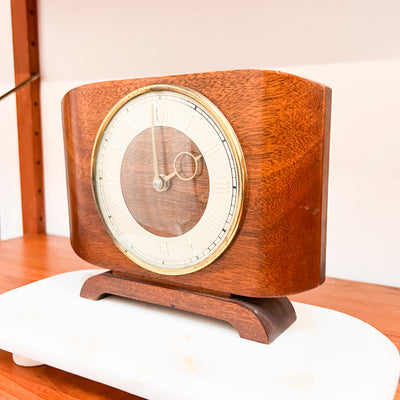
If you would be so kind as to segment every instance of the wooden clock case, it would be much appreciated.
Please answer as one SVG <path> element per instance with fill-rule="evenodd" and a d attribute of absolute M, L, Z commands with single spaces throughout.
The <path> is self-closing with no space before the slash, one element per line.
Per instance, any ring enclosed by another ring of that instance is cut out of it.
<path fill-rule="evenodd" d="M 296 319 L 288 299 L 282 297 L 316 287 L 325 280 L 325 265 L 328 165 L 331 89 L 326 86 L 292 75 L 275 71 L 249 70 L 230 71 L 112 81 L 83 85 L 68 92 L 63 99 L 63 118 L 69 200 L 71 243 L 74 250 L 83 260 L 112 271 L 98 277 L 81 292 L 85 297 L 96 298 L 112 293 L 196 312 L 227 320 L 235 326 L 243 325 L 241 336 L 268 343 Z M 244 210 L 237 234 L 225 252 L 209 266 L 191 274 L 174 276 L 158 274 L 139 267 L 126 257 L 115 245 L 101 222 L 93 197 L 91 181 L 91 161 L 94 142 L 101 123 L 115 103 L 132 91 L 144 86 L 157 83 L 182 85 L 198 91 L 216 104 L 231 124 L 240 142 L 245 158 L 247 173 Z M 243 329 L 252 331 L 251 322 L 240 317 L 238 322 L 225 315 L 236 314 L 237 303 L 247 299 L 255 307 L 274 309 L 267 323 L 276 327 L 275 319 L 282 328 L 268 328 L 270 333 L 244 333 Z M 219 311 L 212 311 L 214 299 L 228 299 L 229 307 L 218 305 Z M 191 295 L 197 297 L 193 304 L 203 299 L 204 305 L 184 306 Z"/>

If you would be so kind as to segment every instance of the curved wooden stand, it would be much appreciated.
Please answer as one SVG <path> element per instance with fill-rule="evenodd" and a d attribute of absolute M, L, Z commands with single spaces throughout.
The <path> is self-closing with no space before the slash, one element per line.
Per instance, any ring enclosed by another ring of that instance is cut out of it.
<path fill-rule="evenodd" d="M 229 296 L 225 297 L 212 294 L 204 293 L 152 284 L 113 275 L 111 271 L 91 277 L 83 284 L 80 295 L 85 298 L 97 300 L 109 295 L 115 295 L 195 313 L 226 321 L 232 325 L 239 333 L 240 337 L 262 343 L 269 344 L 291 325 L 296 319 L 294 308 L 287 297 L 273 298 L 253 298 L 238 296 Z"/>

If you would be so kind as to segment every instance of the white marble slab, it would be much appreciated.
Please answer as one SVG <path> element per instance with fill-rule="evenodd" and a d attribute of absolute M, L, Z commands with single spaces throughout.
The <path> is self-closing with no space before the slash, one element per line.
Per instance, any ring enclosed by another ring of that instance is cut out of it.
<path fill-rule="evenodd" d="M 393 400 L 400 369 L 400 358 L 397 349 L 386 337 L 367 324 L 344 314 L 309 305 L 295 304 L 298 320 L 270 346 L 241 339 L 235 330 L 226 323 L 178 311 L 111 296 L 97 302 L 79 297 L 80 286 L 88 277 L 102 271 L 85 270 L 58 275 L 8 292 L 0 296 L 0 348 L 18 355 L 62 369 L 152 400 L 242 399 L 297 400 Z"/>

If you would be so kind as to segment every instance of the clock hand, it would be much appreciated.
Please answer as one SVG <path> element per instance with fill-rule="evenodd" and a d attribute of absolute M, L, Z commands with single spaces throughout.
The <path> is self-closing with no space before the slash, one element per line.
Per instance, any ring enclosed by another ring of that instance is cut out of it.
<path fill-rule="evenodd" d="M 176 175 L 180 179 L 186 181 L 192 180 L 195 176 L 197 173 L 198 167 L 198 163 L 197 161 L 202 157 L 201 153 L 200 155 L 195 157 L 192 153 L 186 152 L 181 152 L 175 157 L 174 164 L 174 171 L 168 175 L 163 178 L 164 182 L 167 182 Z M 176 165 L 177 158 L 181 156 L 182 155 L 188 155 L 194 159 L 195 163 L 195 170 L 193 174 L 189 178 L 185 178 L 180 175 L 177 170 Z"/>
<path fill-rule="evenodd" d="M 164 178 L 164 181 L 167 182 L 173 177 L 176 175 L 176 171 L 174 171 L 168 175 Z"/>
<path fill-rule="evenodd" d="M 154 121 L 154 106 L 152 103 L 151 108 L 151 130 L 152 146 L 153 164 L 154 172 L 154 176 L 152 184 L 154 189 L 159 192 L 165 191 L 169 188 L 169 184 L 164 180 L 165 175 L 159 175 L 157 156 L 155 136 Z"/>
<path fill-rule="evenodd" d="M 155 139 L 154 124 L 154 107 L 152 103 L 151 108 L 151 125 L 152 123 L 151 129 L 152 147 L 153 161 L 154 175 L 154 179 L 159 179 L 159 175 L 157 158 L 156 147 Z"/>

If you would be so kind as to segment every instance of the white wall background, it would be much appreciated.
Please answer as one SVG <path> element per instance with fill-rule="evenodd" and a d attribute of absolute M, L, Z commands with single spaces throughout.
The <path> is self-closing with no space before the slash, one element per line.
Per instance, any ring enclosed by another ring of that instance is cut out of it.
<path fill-rule="evenodd" d="M 400 171 L 398 151 L 400 147 L 400 23 L 400 2 L 396 0 L 343 0 L 329 1 L 307 0 L 172 0 L 168 1 L 116 0 L 71 0 L 67 1 L 39 0 L 39 15 L 42 82 L 42 99 L 47 232 L 53 234 L 68 235 L 67 207 L 60 107 L 61 96 L 69 89 L 83 83 L 102 80 L 244 68 L 279 69 L 328 84 L 333 90 L 328 228 L 327 272 L 329 276 L 390 285 L 400 287 L 400 263 L 398 253 L 400 242 Z M 3 239 L 21 235 L 18 182 L 15 117 L 12 113 L 13 99 L 0 103 L 1 132 L 0 141 L 1 226 Z M 0 55 L 6 62 L 0 64 L 0 89 L 12 84 L 11 41 L 8 0 L 0 0 Z"/>

